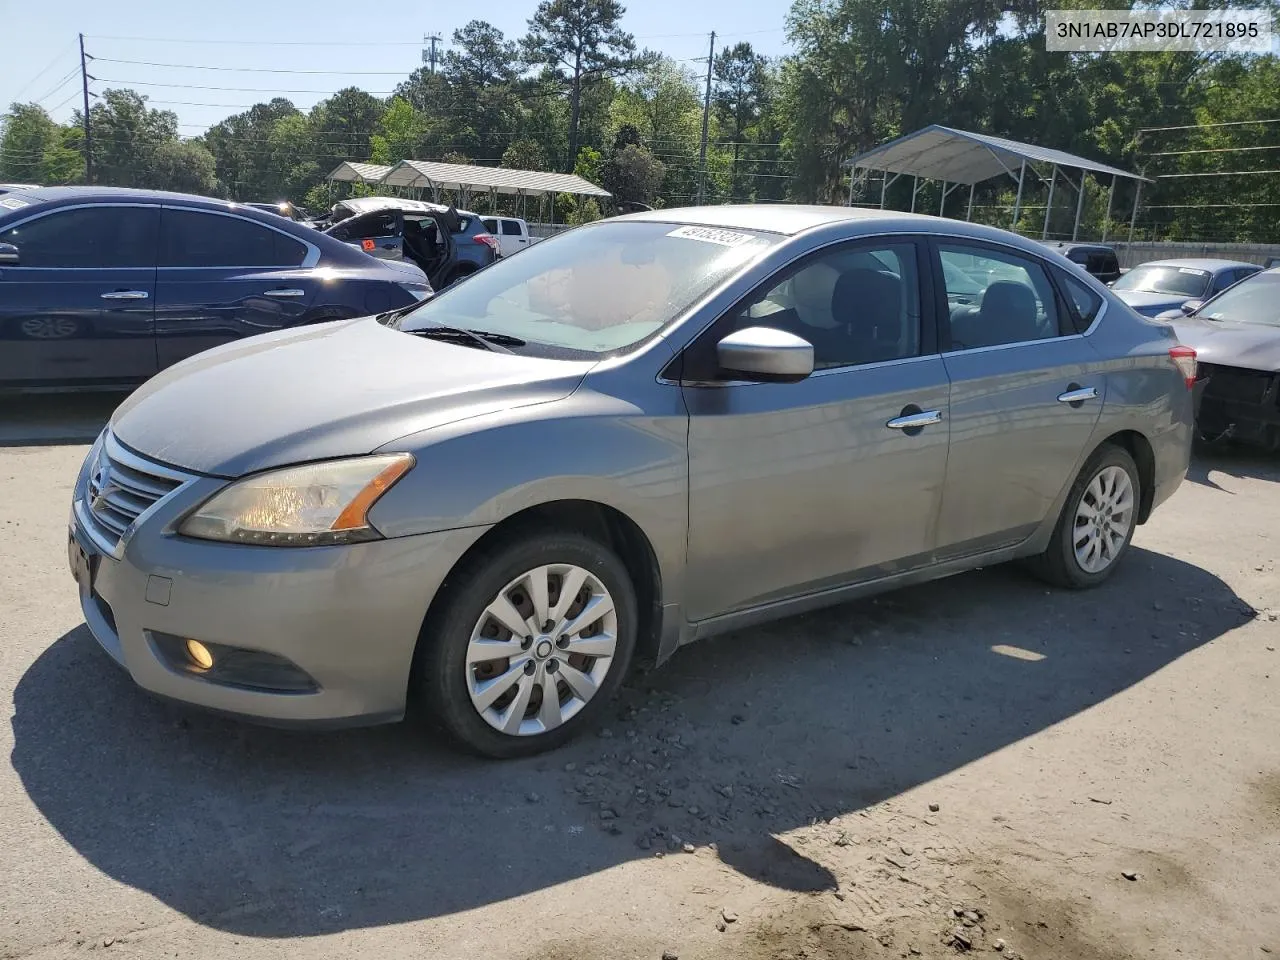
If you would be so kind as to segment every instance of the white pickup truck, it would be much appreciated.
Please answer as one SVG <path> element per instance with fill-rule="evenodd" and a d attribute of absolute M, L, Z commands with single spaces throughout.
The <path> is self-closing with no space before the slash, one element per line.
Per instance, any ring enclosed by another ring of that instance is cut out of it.
<path fill-rule="evenodd" d="M 531 237 L 527 222 L 520 218 L 495 216 L 484 216 L 481 220 L 486 230 L 497 239 L 499 256 L 506 257 L 514 254 L 537 242 L 540 238 Z"/>

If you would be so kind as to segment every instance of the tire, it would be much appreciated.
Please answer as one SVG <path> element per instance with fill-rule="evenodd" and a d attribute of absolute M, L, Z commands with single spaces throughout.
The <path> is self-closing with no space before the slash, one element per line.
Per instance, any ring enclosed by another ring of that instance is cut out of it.
<path fill-rule="evenodd" d="M 533 755 L 557 748 L 593 726 L 625 680 L 636 648 L 639 620 L 635 590 L 625 565 L 609 548 L 581 534 L 532 528 L 467 558 L 445 581 L 440 607 L 428 616 L 419 640 L 411 695 L 464 748 L 487 757 L 503 759 Z M 546 608 L 556 627 L 520 637 L 492 613 L 494 606 L 513 627 L 535 612 L 536 587 L 530 589 L 540 570 L 547 585 Z M 566 609 L 560 605 L 559 587 L 571 579 L 582 586 Z M 580 621 L 588 595 L 595 611 L 604 611 L 597 620 Z M 543 712 L 548 690 L 556 691 L 558 707 Z M 561 628 L 575 621 L 584 634 L 561 634 Z M 518 612 L 514 624 L 502 598 Z M 595 655 L 610 649 L 609 636 L 613 637 L 612 656 Z"/>
<path fill-rule="evenodd" d="M 1054 585 L 1072 589 L 1084 589 L 1098 586 L 1110 577 L 1129 548 L 1137 525 L 1137 514 L 1142 496 L 1140 475 L 1132 457 L 1124 448 L 1111 444 L 1103 444 L 1087 461 L 1069 492 L 1053 534 L 1045 551 L 1028 562 L 1035 575 Z M 1085 513 L 1097 500 L 1100 490 L 1104 504 L 1115 498 L 1120 508 L 1104 514 L 1109 518 L 1100 528 L 1088 529 L 1092 523 Z M 1090 554 L 1090 540 L 1096 544 L 1096 550 Z M 1124 491 L 1125 479 L 1128 487 L 1127 497 Z"/>

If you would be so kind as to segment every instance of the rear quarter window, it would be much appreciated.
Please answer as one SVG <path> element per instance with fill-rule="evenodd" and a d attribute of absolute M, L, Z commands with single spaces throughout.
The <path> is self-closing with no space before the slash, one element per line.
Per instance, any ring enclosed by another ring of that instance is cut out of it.
<path fill-rule="evenodd" d="M 1058 270 L 1057 278 L 1068 297 L 1072 306 L 1078 332 L 1084 332 L 1095 320 L 1103 304 L 1103 298 L 1084 283 L 1064 272 Z"/>

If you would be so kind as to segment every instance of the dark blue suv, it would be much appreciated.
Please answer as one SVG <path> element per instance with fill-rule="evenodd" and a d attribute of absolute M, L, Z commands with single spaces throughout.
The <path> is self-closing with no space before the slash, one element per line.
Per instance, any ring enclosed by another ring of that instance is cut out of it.
<path fill-rule="evenodd" d="M 0 195 L 0 390 L 111 388 L 134 385 L 192 354 L 239 338 L 298 325 L 378 313 L 413 303 L 432 294 L 426 275 L 413 264 L 383 262 L 307 226 L 239 204 L 186 195 L 112 188 L 54 187 Z"/>

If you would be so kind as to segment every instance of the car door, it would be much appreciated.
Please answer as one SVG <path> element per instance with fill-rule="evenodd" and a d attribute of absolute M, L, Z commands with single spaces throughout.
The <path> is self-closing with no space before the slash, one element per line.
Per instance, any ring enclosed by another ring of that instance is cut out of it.
<path fill-rule="evenodd" d="M 282 231 L 239 215 L 166 205 L 160 221 L 160 256 L 155 303 L 157 361 L 161 369 L 199 352 L 233 340 L 291 326 L 303 320 L 321 285 L 310 268 L 319 250 Z"/>
<path fill-rule="evenodd" d="M 1102 411 L 1106 383 L 1099 354 L 1077 328 L 1076 312 L 1058 293 L 1049 264 L 1015 249 L 977 241 L 947 239 L 933 244 L 933 265 L 940 287 L 947 293 L 949 322 L 942 329 L 943 362 L 950 379 L 950 448 L 938 530 L 940 559 L 981 552 L 1024 540 L 1041 523 L 1064 486 L 1072 482 L 1077 465 Z M 957 269 L 980 281 L 984 289 L 977 304 L 956 303 L 947 278 Z M 1097 298 L 1082 282 L 1060 271 L 1059 282 L 1082 287 L 1084 294 Z"/>
<path fill-rule="evenodd" d="M 520 221 L 512 219 L 502 219 L 501 224 L 502 231 L 501 242 L 501 251 L 503 256 L 509 256 L 525 248 L 528 244 L 528 237 Z"/>
<path fill-rule="evenodd" d="M 0 231 L 0 242 L 18 247 L 18 264 L 0 266 L 0 381 L 7 386 L 141 381 L 157 372 L 153 312 L 156 275 L 156 237 L 159 215 L 158 206 L 95 204 L 54 210 L 19 222 Z"/>
<path fill-rule="evenodd" d="M 380 259 L 397 260 L 405 259 L 402 214 L 397 210 L 385 209 L 351 217 L 326 231 L 336 239 L 357 246 L 365 252 Z"/>
<path fill-rule="evenodd" d="M 922 245 L 911 238 L 837 244 L 813 254 L 777 274 L 708 329 L 682 354 L 680 375 L 689 413 L 689 617 L 698 620 L 923 564 L 931 551 L 947 455 L 947 377 L 937 350 L 931 300 L 919 284 L 929 285 Z M 729 379 L 718 370 L 714 345 L 728 333 L 751 326 L 773 326 L 804 337 L 814 345 L 816 370 L 798 383 L 749 383 Z"/>

